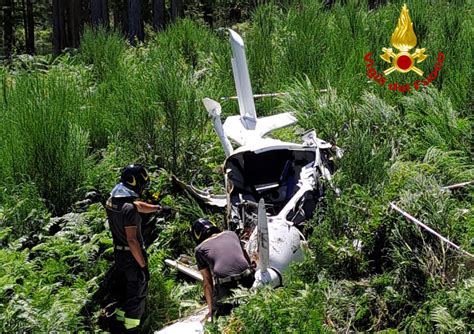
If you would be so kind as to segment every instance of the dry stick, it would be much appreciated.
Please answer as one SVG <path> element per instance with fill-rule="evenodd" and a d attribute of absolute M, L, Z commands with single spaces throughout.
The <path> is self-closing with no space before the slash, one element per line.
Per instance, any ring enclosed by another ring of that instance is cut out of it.
<path fill-rule="evenodd" d="M 406 212 L 401 209 L 392 202 L 390 202 L 390 204 L 391 208 L 395 210 L 404 216 L 404 217 L 418 225 L 422 227 L 426 230 L 434 235 L 443 241 L 447 243 L 462 253 L 470 257 L 474 258 L 474 255 L 466 251 L 461 249 L 460 247 L 449 240 L 420 221 Z"/>
<path fill-rule="evenodd" d="M 268 97 L 279 97 L 288 96 L 291 94 L 287 93 L 266 93 L 264 94 L 254 94 L 253 96 L 254 100 L 256 99 L 260 99 Z M 218 98 L 222 101 L 238 100 L 238 96 L 226 96 Z M 199 99 L 196 99 L 192 100 L 179 100 L 175 102 L 181 103 L 200 102 L 203 100 Z M 163 104 L 166 102 L 159 101 L 155 102 L 159 104 Z M 325 92 L 328 90 L 324 89 L 323 89 L 319 91 L 321 92 Z"/>
<path fill-rule="evenodd" d="M 258 94 L 254 94 L 253 97 L 254 99 L 258 99 L 268 97 L 285 97 L 290 96 L 290 93 L 284 92 L 280 92 L 276 93 L 272 93 Z M 222 97 L 219 99 L 224 100 L 237 100 L 238 98 L 238 96 L 228 96 L 226 97 Z M 322 93 L 327 92 L 328 92 L 328 89 L 319 89 L 321 90 L 317 90 Z"/>
<path fill-rule="evenodd" d="M 468 185 L 473 184 L 474 184 L 474 180 L 470 181 L 469 181 L 456 184 L 442 187 L 440 188 L 444 190 L 449 190 L 454 189 L 461 188 Z"/>
<path fill-rule="evenodd" d="M 274 93 L 254 94 L 253 96 L 254 100 L 269 97 L 285 97 L 290 96 L 290 93 L 284 92 L 276 92 L 278 93 Z M 237 100 L 239 96 L 226 96 L 218 98 L 222 101 Z M 192 100 L 179 100 L 175 102 L 182 103 L 199 102 L 202 100 L 200 99 L 196 99 Z M 318 92 L 323 93 L 325 93 L 329 91 L 328 89 L 319 89 Z M 166 102 L 160 101 L 158 101 L 154 103 L 160 104 L 164 104 Z"/>
<path fill-rule="evenodd" d="M 253 97 L 254 99 L 258 99 L 266 97 L 274 97 L 289 96 L 289 93 L 266 93 L 264 94 L 254 94 Z M 220 100 L 237 100 L 238 98 L 238 96 L 228 96 L 224 97 L 220 97 Z"/>

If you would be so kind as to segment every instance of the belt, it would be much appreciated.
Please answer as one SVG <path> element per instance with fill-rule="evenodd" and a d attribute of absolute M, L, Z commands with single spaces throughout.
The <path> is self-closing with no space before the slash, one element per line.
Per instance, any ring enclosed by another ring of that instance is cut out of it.
<path fill-rule="evenodd" d="M 130 247 L 127 246 L 115 245 L 115 250 L 130 251 Z M 142 245 L 141 249 L 145 250 L 145 247 L 143 246 Z"/>
<path fill-rule="evenodd" d="M 252 274 L 253 274 L 253 270 L 249 268 L 237 275 L 234 275 L 223 278 L 217 278 L 215 279 L 217 283 L 222 284 L 230 282 L 237 281 Z"/>

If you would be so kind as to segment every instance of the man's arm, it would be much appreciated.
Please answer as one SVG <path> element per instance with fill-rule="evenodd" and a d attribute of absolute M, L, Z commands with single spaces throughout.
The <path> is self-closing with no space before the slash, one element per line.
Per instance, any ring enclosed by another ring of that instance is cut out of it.
<path fill-rule="evenodd" d="M 161 209 L 163 208 L 159 205 L 155 205 L 151 204 L 141 201 L 134 201 L 134 203 L 133 203 L 136 208 L 138 212 L 147 214 L 148 213 L 152 213 L 163 210 Z"/>
<path fill-rule="evenodd" d="M 206 319 L 211 316 L 212 316 L 212 304 L 213 284 L 212 277 L 209 268 L 206 268 L 199 271 L 201 272 L 203 279 L 203 287 L 204 293 L 208 307 L 209 312 L 207 314 L 205 319 Z"/>
<path fill-rule="evenodd" d="M 144 268 L 147 264 L 143 256 L 142 252 L 137 236 L 137 227 L 135 226 L 126 226 L 125 229 L 127 239 L 127 243 L 133 256 L 141 268 Z"/>

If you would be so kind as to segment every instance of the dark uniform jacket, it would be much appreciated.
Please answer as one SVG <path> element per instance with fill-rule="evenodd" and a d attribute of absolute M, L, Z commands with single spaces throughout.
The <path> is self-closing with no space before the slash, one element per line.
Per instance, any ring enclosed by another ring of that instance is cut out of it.
<path fill-rule="evenodd" d="M 108 219 L 114 242 L 115 245 L 124 246 L 128 245 L 125 231 L 125 227 L 130 226 L 137 227 L 137 237 L 140 244 L 143 248 L 143 239 L 141 231 L 141 218 L 133 203 L 134 198 L 111 198 L 107 202 L 107 211 Z"/>
<path fill-rule="evenodd" d="M 145 303 L 148 285 L 147 278 L 144 272 L 141 268 L 129 249 L 125 229 L 128 226 L 133 226 L 137 228 L 137 238 L 142 248 L 142 253 L 146 262 L 146 252 L 143 246 L 143 239 L 141 231 L 141 218 L 133 203 L 136 197 L 115 197 L 111 196 L 107 202 L 106 208 L 110 227 L 115 247 L 115 274 L 112 288 L 112 292 L 117 302 L 117 310 L 123 313 L 124 320 L 124 324 L 132 327 L 129 328 L 138 328 L 140 321 L 145 309 Z"/>

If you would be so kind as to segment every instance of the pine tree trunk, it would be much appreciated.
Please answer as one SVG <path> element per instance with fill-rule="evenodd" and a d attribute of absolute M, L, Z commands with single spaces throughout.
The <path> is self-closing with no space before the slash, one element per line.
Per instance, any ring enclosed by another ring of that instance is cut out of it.
<path fill-rule="evenodd" d="M 80 0 L 67 0 L 66 3 L 66 30 L 67 34 L 66 41 L 66 46 L 75 48 L 79 47 L 80 40 L 81 20 L 82 16 Z"/>
<path fill-rule="evenodd" d="M 34 35 L 35 23 L 34 19 L 33 2 L 35 0 L 26 0 L 26 17 L 25 32 L 26 48 L 26 52 L 29 54 L 34 54 L 35 52 L 35 33 Z"/>
<path fill-rule="evenodd" d="M 106 0 L 102 0 L 102 16 L 104 24 L 104 26 L 108 28 L 109 26 L 109 14 L 108 1 Z"/>
<path fill-rule="evenodd" d="M 100 16 L 101 11 L 100 8 L 101 0 L 91 0 L 90 4 L 91 16 L 91 25 L 95 27 L 101 24 L 101 14 Z"/>
<path fill-rule="evenodd" d="M 209 0 L 203 2 L 204 20 L 210 27 L 213 27 L 213 21 L 214 17 L 213 12 L 213 1 Z"/>
<path fill-rule="evenodd" d="M 181 0 L 172 0 L 171 5 L 171 17 L 173 22 L 175 22 L 177 18 L 183 17 L 184 16 L 183 1 Z"/>
<path fill-rule="evenodd" d="M 5 0 L 3 8 L 3 18 L 4 40 L 4 53 L 6 57 L 10 57 L 12 52 L 13 46 L 14 37 L 13 30 L 14 32 L 13 25 L 13 0 Z"/>
<path fill-rule="evenodd" d="M 27 18 L 26 7 L 26 0 L 21 0 L 21 8 L 23 24 L 24 29 L 25 45 L 25 50 L 26 48 L 26 44 L 28 32 Z"/>
<path fill-rule="evenodd" d="M 135 45 L 135 37 L 142 42 L 144 41 L 144 30 L 142 17 L 141 12 L 141 5 L 140 0 L 128 0 L 128 33 L 130 44 Z"/>
<path fill-rule="evenodd" d="M 127 12 L 126 7 L 124 4 L 124 0 L 117 0 L 112 3 L 113 27 L 115 31 L 120 32 L 125 35 L 128 31 L 127 16 Z"/>
<path fill-rule="evenodd" d="M 64 48 L 75 48 L 79 47 L 80 41 L 80 35 L 84 24 L 83 5 L 82 0 L 53 0 L 53 42 L 55 54 L 59 54 Z"/>
<path fill-rule="evenodd" d="M 155 31 L 160 31 L 164 30 L 165 26 L 165 0 L 153 0 L 153 27 Z"/>
<path fill-rule="evenodd" d="M 91 14 L 91 24 L 96 27 L 100 25 L 107 27 L 109 26 L 109 20 L 108 5 L 107 0 L 91 0 L 90 2 Z"/>
<path fill-rule="evenodd" d="M 152 24 L 152 7 L 150 1 L 151 0 L 142 0 L 140 1 L 141 5 L 141 12 L 142 20 L 144 24 L 148 23 Z"/>
<path fill-rule="evenodd" d="M 92 25 L 91 18 L 91 0 L 79 0 L 80 4 L 81 16 L 80 20 L 81 24 L 81 33 L 84 26 L 86 24 Z"/>
<path fill-rule="evenodd" d="M 53 0 L 52 4 L 53 10 L 52 17 L 53 15 L 53 45 L 55 54 L 59 54 L 63 47 L 64 24 L 64 20 L 62 19 L 63 15 L 61 0 Z"/>

